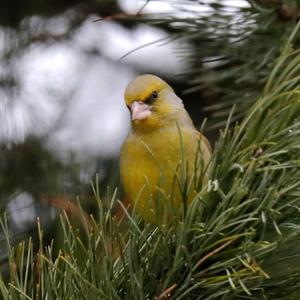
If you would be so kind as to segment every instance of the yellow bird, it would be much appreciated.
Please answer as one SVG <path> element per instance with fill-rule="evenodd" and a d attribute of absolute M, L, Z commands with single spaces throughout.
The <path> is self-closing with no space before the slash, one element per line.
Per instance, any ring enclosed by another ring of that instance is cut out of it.
<path fill-rule="evenodd" d="M 207 180 L 207 170 L 211 157 L 211 148 L 207 139 L 197 131 L 181 100 L 167 83 L 155 75 L 146 74 L 136 77 L 127 87 L 125 93 L 125 102 L 131 113 L 131 130 L 121 149 L 120 156 L 120 172 L 126 196 L 132 202 L 134 210 L 149 222 L 158 223 L 170 222 L 172 219 L 176 220 L 180 211 L 194 198 L 201 187 Z"/>

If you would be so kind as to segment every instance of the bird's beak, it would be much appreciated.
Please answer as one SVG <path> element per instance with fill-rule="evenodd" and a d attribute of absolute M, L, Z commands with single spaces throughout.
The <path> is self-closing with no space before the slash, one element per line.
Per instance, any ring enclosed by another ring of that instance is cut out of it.
<path fill-rule="evenodd" d="M 131 113 L 131 117 L 132 121 L 137 120 L 142 120 L 150 116 L 151 114 L 151 107 L 141 101 L 134 101 L 130 106 Z"/>

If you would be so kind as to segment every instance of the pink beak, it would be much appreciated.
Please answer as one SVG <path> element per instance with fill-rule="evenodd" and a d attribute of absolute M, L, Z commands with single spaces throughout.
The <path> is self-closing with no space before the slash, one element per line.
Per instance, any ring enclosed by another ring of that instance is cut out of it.
<path fill-rule="evenodd" d="M 142 120 L 150 116 L 151 114 L 151 110 L 150 106 L 146 104 L 141 101 L 135 101 L 130 105 L 131 113 L 131 117 L 132 121 L 137 120 Z"/>

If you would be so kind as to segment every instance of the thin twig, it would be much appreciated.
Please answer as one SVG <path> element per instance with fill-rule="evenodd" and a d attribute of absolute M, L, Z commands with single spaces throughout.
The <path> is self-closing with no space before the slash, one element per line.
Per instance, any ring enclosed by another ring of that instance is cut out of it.
<path fill-rule="evenodd" d="M 104 17 L 99 18 L 95 20 L 93 20 L 93 22 L 106 21 L 114 20 L 119 19 L 123 17 L 133 17 L 140 16 L 143 14 L 137 13 L 138 14 L 125 13 L 121 12 L 123 13 L 119 13 L 111 15 Z"/>
<path fill-rule="evenodd" d="M 208 253 L 208 254 L 203 257 L 196 263 L 195 268 L 197 268 L 201 265 L 209 258 L 222 250 L 228 246 L 234 241 L 238 238 L 234 238 L 232 239 L 231 239 L 220 246 L 212 251 Z"/>
<path fill-rule="evenodd" d="M 175 283 L 161 293 L 157 298 L 156 296 L 156 300 L 160 300 L 165 299 L 170 297 L 170 293 L 179 285 L 176 283 Z"/>

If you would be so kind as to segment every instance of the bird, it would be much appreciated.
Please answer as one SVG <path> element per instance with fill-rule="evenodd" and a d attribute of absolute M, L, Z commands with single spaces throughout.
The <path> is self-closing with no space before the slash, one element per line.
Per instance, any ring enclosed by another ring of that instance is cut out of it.
<path fill-rule="evenodd" d="M 150 74 L 146 74 L 138 76 L 129 83 L 125 90 L 124 98 L 126 106 L 129 110 L 131 119 L 131 129 L 120 150 L 120 174 L 126 198 L 130 200 L 133 210 L 147 222 L 156 224 L 169 223 L 178 219 L 208 179 L 209 167 L 212 155 L 212 150 L 208 139 L 196 129 L 188 113 L 185 109 L 182 101 L 175 93 L 172 87 L 160 77 Z"/>

